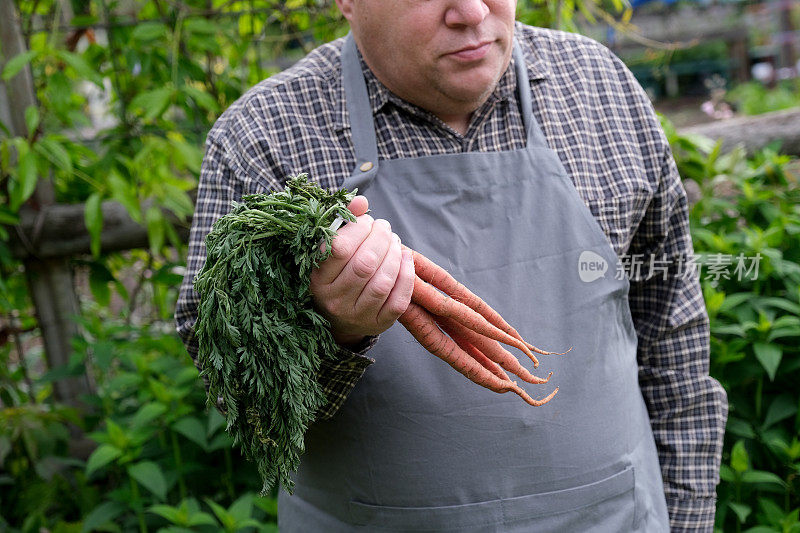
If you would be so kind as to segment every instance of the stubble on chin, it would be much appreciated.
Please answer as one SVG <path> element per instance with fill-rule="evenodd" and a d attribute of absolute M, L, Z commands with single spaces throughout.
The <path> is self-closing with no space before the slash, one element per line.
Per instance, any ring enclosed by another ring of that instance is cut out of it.
<path fill-rule="evenodd" d="M 508 59 L 484 86 L 482 91 L 479 86 L 472 91 L 454 84 L 443 75 L 438 76 L 433 81 L 433 88 L 438 94 L 439 106 L 453 107 L 448 111 L 454 114 L 467 112 L 472 113 L 482 106 L 496 89 L 499 82 L 505 73 L 509 65 Z"/>

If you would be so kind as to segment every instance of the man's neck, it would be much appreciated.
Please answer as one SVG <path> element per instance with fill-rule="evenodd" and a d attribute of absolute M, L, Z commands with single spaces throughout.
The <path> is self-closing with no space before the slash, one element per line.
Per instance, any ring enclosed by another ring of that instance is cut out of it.
<path fill-rule="evenodd" d="M 462 136 L 466 134 L 471 117 L 471 113 L 465 115 L 461 114 L 457 115 L 438 115 L 441 120 Z"/>

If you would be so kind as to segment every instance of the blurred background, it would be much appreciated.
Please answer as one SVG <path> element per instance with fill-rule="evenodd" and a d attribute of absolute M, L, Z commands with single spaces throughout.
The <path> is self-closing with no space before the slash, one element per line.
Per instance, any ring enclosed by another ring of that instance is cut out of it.
<path fill-rule="evenodd" d="M 224 431 L 224 420 L 206 401 L 199 375 L 174 330 L 172 315 L 185 264 L 187 236 L 206 135 L 216 118 L 248 88 L 291 64 L 316 46 L 347 33 L 332 0 L 0 0 L 0 532 L 150 531 L 276 531 L 276 493 L 259 498 L 260 480 Z M 649 95 L 660 117 L 689 196 L 692 232 L 712 332 L 711 373 L 727 388 L 730 404 L 716 521 L 718 531 L 800 531 L 800 232 L 800 75 L 800 2 L 795 0 L 729 1 L 518 0 L 518 19 L 529 24 L 581 33 L 602 42 L 624 60 Z"/>

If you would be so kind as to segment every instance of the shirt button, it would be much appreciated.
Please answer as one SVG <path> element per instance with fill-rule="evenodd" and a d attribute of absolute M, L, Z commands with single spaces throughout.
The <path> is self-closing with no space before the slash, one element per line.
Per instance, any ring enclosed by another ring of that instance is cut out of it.
<path fill-rule="evenodd" d="M 359 167 L 362 172 L 366 172 L 373 168 L 373 163 L 368 161 L 360 165 L 360 167 Z"/>

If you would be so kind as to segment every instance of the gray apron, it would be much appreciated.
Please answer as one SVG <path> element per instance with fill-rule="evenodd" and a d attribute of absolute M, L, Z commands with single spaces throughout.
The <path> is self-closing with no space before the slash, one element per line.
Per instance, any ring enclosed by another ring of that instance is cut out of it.
<path fill-rule="evenodd" d="M 656 448 L 637 378 L 637 339 L 628 305 L 628 281 L 614 279 L 618 257 L 542 134 L 533 114 L 525 60 L 517 43 L 514 48 L 518 93 L 528 137 L 525 149 L 439 155 L 379 162 L 372 113 L 354 42 L 349 36 L 343 51 L 343 80 L 358 164 L 343 186 L 367 196 L 373 216 L 387 219 L 404 243 L 441 265 L 493 307 L 530 342 L 549 351 L 573 350 L 564 356 L 541 356 L 536 375 L 554 374 L 549 384 L 535 385 L 516 380 L 536 399 L 560 387 L 558 394 L 544 407 L 532 407 L 513 393 L 498 394 L 478 386 L 423 349 L 398 322 L 384 333 L 369 354 L 375 359 L 333 419 L 316 423 L 308 430 L 293 497 L 281 490 L 277 504 L 280 532 L 425 531 L 491 532 L 668 531 L 668 518 Z M 590 269 L 606 262 L 606 276 L 582 282 L 579 266 Z M 512 349 L 530 371 L 534 367 L 524 354 Z"/>

